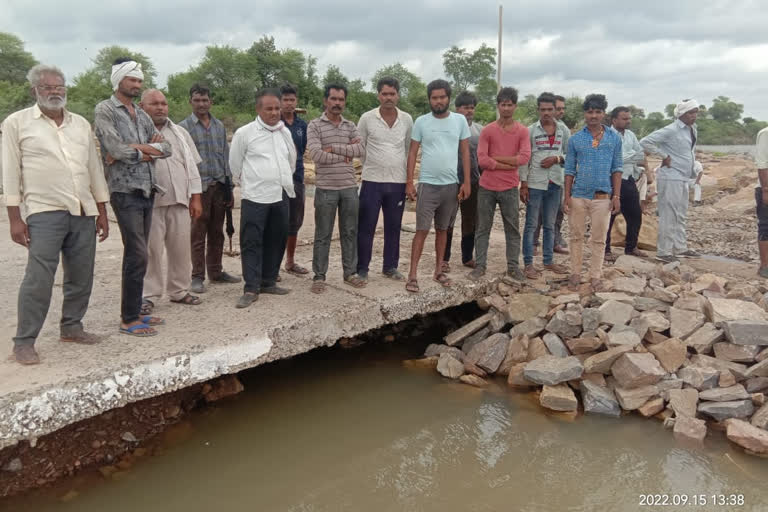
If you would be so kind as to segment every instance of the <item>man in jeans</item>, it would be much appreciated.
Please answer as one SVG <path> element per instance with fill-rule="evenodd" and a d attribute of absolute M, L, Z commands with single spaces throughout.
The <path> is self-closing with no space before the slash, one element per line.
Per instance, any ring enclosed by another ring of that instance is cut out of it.
<path fill-rule="evenodd" d="M 18 296 L 17 324 L 13 355 L 18 363 L 26 365 L 36 364 L 40 361 L 34 345 L 47 315 L 60 255 L 64 273 L 62 314 L 60 324 L 60 341 L 94 345 L 100 338 L 84 330 L 82 320 L 87 310 L 92 288 L 97 231 L 101 242 L 108 237 L 109 227 L 105 206 L 109 196 L 107 185 L 89 123 L 82 117 L 66 110 L 66 88 L 64 75 L 58 67 L 37 64 L 27 74 L 36 102 L 34 106 L 9 115 L 2 125 L 2 179 L 9 219 L 12 240 L 28 249 L 27 265 Z"/>
<path fill-rule="evenodd" d="M 412 116 L 396 107 L 399 97 L 399 83 L 396 78 L 385 77 L 378 80 L 377 87 L 380 107 L 367 112 L 360 117 L 358 128 L 362 143 L 365 147 L 365 157 L 363 163 L 358 232 L 358 255 L 357 274 L 367 281 L 375 233 L 379 215 L 383 211 L 384 233 L 384 243 L 382 272 L 385 277 L 401 281 L 405 278 L 399 271 L 400 236 L 405 200 L 406 162 L 413 124 Z"/>
<path fill-rule="evenodd" d="M 233 204 L 231 173 L 229 169 L 229 146 L 227 142 L 227 133 L 223 124 L 210 113 L 212 103 L 210 89 L 195 83 L 189 92 L 193 113 L 178 124 L 191 135 L 202 161 L 199 166 L 202 188 L 202 214 L 193 221 L 191 235 L 192 267 L 192 278 L 190 291 L 194 293 L 205 293 L 204 283 L 206 271 L 211 282 L 238 283 L 242 279 L 223 271 L 222 259 L 225 236 L 223 232 L 226 212 Z"/>
<path fill-rule="evenodd" d="M 417 279 L 418 264 L 422 254 L 425 241 L 434 219 L 435 233 L 435 267 L 432 279 L 444 287 L 450 287 L 452 282 L 442 270 L 448 228 L 453 224 L 459 203 L 470 195 L 469 129 L 465 116 L 450 111 L 451 86 L 447 81 L 439 79 L 428 83 L 427 92 L 431 113 L 420 116 L 414 124 L 408 156 L 406 193 L 411 200 L 417 200 L 416 211 L 417 218 L 416 232 L 412 242 L 410 268 L 405 290 L 415 294 L 420 291 Z M 418 192 L 414 185 L 416 160 L 420 147 L 422 152 Z M 463 184 L 459 186 L 456 172 L 460 153 L 464 172 Z"/>
<path fill-rule="evenodd" d="M 469 126 L 470 134 L 469 144 L 470 158 L 470 173 L 471 191 L 470 196 L 459 204 L 461 215 L 461 260 L 463 265 L 470 268 L 474 268 L 475 264 L 473 253 L 477 211 L 477 201 L 480 172 L 477 159 L 477 150 L 480 134 L 483 127 L 481 124 L 474 122 L 474 112 L 478 101 L 475 95 L 467 91 L 463 91 L 456 98 L 454 103 L 457 113 L 464 115 Z M 453 226 L 450 226 L 447 235 L 446 248 L 443 265 L 443 272 L 450 272 L 450 265 L 451 249 L 453 234 Z M 461 160 L 459 160 L 457 175 L 460 184 L 462 184 L 464 174 Z"/>
<path fill-rule="evenodd" d="M 541 217 L 543 222 L 543 263 L 545 269 L 560 274 L 568 274 L 567 267 L 554 263 L 553 257 L 555 221 L 561 204 L 564 175 L 562 166 L 565 160 L 564 155 L 571 132 L 565 126 L 555 120 L 555 96 L 550 93 L 542 93 L 537 100 L 540 120 L 528 127 L 532 154 L 529 165 L 520 167 L 520 198 L 527 205 L 523 240 L 524 272 L 527 279 L 535 279 L 541 275 L 533 264 L 533 245 L 537 220 Z"/>
<path fill-rule="evenodd" d="M 114 92 L 110 99 L 100 102 L 95 109 L 95 132 L 100 144 L 106 168 L 111 204 L 118 222 L 124 246 L 122 267 L 121 322 L 119 331 L 124 334 L 144 337 L 158 334 L 153 326 L 163 324 L 164 320 L 148 315 L 141 315 L 143 288 L 143 283 L 148 263 L 148 247 L 155 190 L 154 158 L 165 158 L 171 155 L 171 146 L 156 129 L 149 115 L 132 102 L 140 95 L 143 77 L 140 63 L 122 57 L 115 61 L 112 69 L 111 80 Z"/>
<path fill-rule="evenodd" d="M 629 129 L 631 125 L 631 114 L 628 107 L 620 106 L 611 110 L 611 119 L 612 127 L 620 134 L 622 141 L 622 149 L 623 167 L 620 197 L 621 213 L 626 221 L 625 254 L 640 257 L 647 256 L 637 248 L 638 240 L 642 224 L 642 209 L 639 191 L 636 184 L 643 172 L 641 165 L 645 160 L 645 154 L 635 134 Z M 611 252 L 611 232 L 616 215 L 612 215 L 609 224 L 606 241 L 605 256 L 605 261 L 613 261 L 617 258 Z"/>
<path fill-rule="evenodd" d="M 565 167 L 565 190 L 564 211 L 569 217 L 571 248 L 571 274 L 568 285 L 570 291 L 578 291 L 580 287 L 584 239 L 587 215 L 591 221 L 591 261 L 589 274 L 593 291 L 604 291 L 605 286 L 602 280 L 602 272 L 606 235 L 611 214 L 620 212 L 620 196 L 622 164 L 622 145 L 620 136 L 616 131 L 601 124 L 608 104 L 603 94 L 591 94 L 586 97 L 583 108 L 586 126 L 569 138 Z"/>
<path fill-rule="evenodd" d="M 324 101 L 325 111 L 320 118 L 311 121 L 308 127 L 308 147 L 310 155 L 316 166 L 315 213 L 315 234 L 312 263 L 314 275 L 311 291 L 315 293 L 324 293 L 331 239 L 337 210 L 339 214 L 339 225 L 344 283 L 357 288 L 365 287 L 366 283 L 357 273 L 357 236 L 359 201 L 353 158 L 364 157 L 364 149 L 355 124 L 342 116 L 346 104 L 347 88 L 341 84 L 327 84 L 324 91 Z"/>
<path fill-rule="evenodd" d="M 490 234 L 497 204 L 501 213 L 504 227 L 506 243 L 507 275 L 514 279 L 522 281 L 525 277 L 519 266 L 520 246 L 519 215 L 519 177 L 518 168 L 527 164 L 531 156 L 531 148 L 528 128 L 513 119 L 518 99 L 518 91 L 511 87 L 500 88 L 497 98 L 498 120 L 486 126 L 481 133 L 478 148 L 478 161 L 482 172 L 479 183 L 477 221 L 477 229 L 475 238 L 476 254 L 476 268 L 470 272 L 468 277 L 472 280 L 479 280 L 486 273 L 487 255 Z"/>

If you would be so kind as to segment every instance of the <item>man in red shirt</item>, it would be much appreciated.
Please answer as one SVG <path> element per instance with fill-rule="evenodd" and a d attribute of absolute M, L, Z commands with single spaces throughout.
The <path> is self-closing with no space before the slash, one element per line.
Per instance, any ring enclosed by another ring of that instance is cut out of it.
<path fill-rule="evenodd" d="M 525 277 L 519 266 L 520 246 L 519 213 L 519 178 L 518 167 L 527 164 L 531 155 L 531 148 L 528 128 L 513 119 L 518 97 L 517 89 L 505 87 L 498 92 L 497 99 L 499 119 L 483 128 L 478 145 L 478 162 L 482 172 L 479 183 L 476 233 L 475 237 L 476 257 L 476 268 L 467 276 L 472 280 L 479 280 L 486 273 L 487 253 L 490 234 L 497 203 L 501 212 L 504 227 L 506 242 L 507 275 L 522 282 Z"/>

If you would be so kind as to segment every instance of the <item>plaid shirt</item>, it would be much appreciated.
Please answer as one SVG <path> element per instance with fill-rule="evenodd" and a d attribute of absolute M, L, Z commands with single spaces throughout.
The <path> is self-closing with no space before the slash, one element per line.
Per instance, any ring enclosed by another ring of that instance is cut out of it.
<path fill-rule="evenodd" d="M 198 166 L 203 192 L 207 190 L 208 186 L 214 182 L 225 183 L 225 176 L 231 176 L 229 164 L 229 147 L 226 129 L 222 122 L 210 115 L 210 123 L 207 129 L 194 113 L 178 124 L 189 132 L 195 144 L 202 161 Z"/>

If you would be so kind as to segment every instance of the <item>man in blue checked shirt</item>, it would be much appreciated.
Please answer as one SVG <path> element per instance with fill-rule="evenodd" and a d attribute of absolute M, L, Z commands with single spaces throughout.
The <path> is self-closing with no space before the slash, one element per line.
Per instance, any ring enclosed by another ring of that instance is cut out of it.
<path fill-rule="evenodd" d="M 580 288 L 584 237 L 587 214 L 591 221 L 591 259 L 589 275 L 593 291 L 603 291 L 602 273 L 606 236 L 611 214 L 620 212 L 620 194 L 623 164 L 621 139 L 616 131 L 602 124 L 607 106 L 606 97 L 601 94 L 592 94 L 587 96 L 583 104 L 586 126 L 569 139 L 565 167 L 565 197 L 563 210 L 569 217 L 571 248 L 571 274 L 568 285 L 570 290 L 576 291 Z"/>

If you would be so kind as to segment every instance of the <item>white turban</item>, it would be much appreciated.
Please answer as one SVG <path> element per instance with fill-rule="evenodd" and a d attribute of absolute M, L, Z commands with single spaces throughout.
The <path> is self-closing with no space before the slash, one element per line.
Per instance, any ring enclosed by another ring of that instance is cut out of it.
<path fill-rule="evenodd" d="M 112 66 L 111 83 L 114 91 L 117 91 L 120 82 L 126 77 L 131 77 L 143 80 L 144 78 L 140 63 L 133 61 L 129 61 L 118 64 Z"/>
<path fill-rule="evenodd" d="M 674 112 L 674 117 L 677 118 L 694 109 L 699 109 L 699 103 L 694 99 L 690 99 L 681 102 L 675 107 Z"/>

